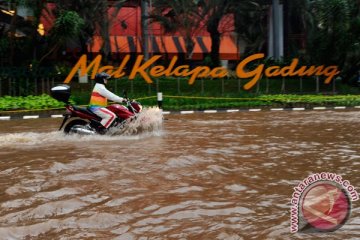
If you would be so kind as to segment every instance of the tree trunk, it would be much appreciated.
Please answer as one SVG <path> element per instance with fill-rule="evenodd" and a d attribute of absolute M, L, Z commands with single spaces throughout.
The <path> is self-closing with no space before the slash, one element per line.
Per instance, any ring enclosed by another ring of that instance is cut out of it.
<path fill-rule="evenodd" d="M 38 64 L 40 65 L 44 59 L 45 59 L 57 50 L 59 49 L 60 45 L 59 43 L 56 44 L 52 47 L 54 48 L 52 48 L 43 56 L 42 57 L 39 61 Z"/>
<path fill-rule="evenodd" d="M 350 69 L 349 69 L 343 74 L 342 83 L 344 83 L 348 84 L 353 77 L 356 76 L 359 71 L 360 67 L 360 62 L 356 62 L 358 63 L 354 63 Z"/>
<path fill-rule="evenodd" d="M 217 28 L 215 30 L 213 27 L 213 30 L 209 31 L 211 39 L 212 44 L 211 45 L 211 54 L 210 52 L 212 66 L 210 67 L 215 67 L 219 66 L 220 62 L 220 56 L 219 52 L 220 48 L 220 33 Z M 218 26 L 218 25 L 219 24 L 215 25 Z"/>
<path fill-rule="evenodd" d="M 111 48 L 110 40 L 109 31 L 108 19 L 106 18 L 105 20 L 105 17 L 102 24 L 101 33 L 103 40 L 102 52 L 104 55 L 104 56 L 103 60 L 105 64 L 107 64 L 109 56 L 110 56 Z"/>
<path fill-rule="evenodd" d="M 101 50 L 104 55 L 103 62 L 104 60 L 104 64 L 107 64 L 110 56 L 111 50 L 111 46 L 109 32 L 109 26 L 108 7 L 107 2 L 103 1 L 105 2 L 101 2 L 100 8 L 102 12 L 104 17 L 100 20 L 100 25 L 101 27 L 100 32 L 103 39 L 103 45 Z"/>
<path fill-rule="evenodd" d="M 219 8 L 215 7 L 214 8 L 212 14 L 212 15 L 209 20 L 207 26 L 207 30 L 210 34 L 211 40 L 212 42 L 211 47 L 211 51 L 210 56 L 212 61 L 211 62 L 212 66 L 210 67 L 215 67 L 219 66 L 220 62 L 220 57 L 219 53 L 220 47 L 220 37 L 221 35 L 218 29 L 221 19 L 223 16 L 228 3 L 227 2 L 229 1 L 224 1 Z"/>
<path fill-rule="evenodd" d="M 79 39 L 81 50 L 81 55 L 85 54 L 88 55 L 88 43 L 87 39 L 86 39 L 82 36 L 80 36 Z"/>
<path fill-rule="evenodd" d="M 33 50 L 33 61 L 37 61 L 38 56 L 38 52 L 37 51 L 40 44 L 40 47 L 42 43 L 40 42 L 43 40 L 43 36 L 42 36 L 38 33 L 38 29 L 39 25 L 41 22 L 40 20 L 43 13 L 44 8 L 46 7 L 43 2 L 44 1 L 38 0 L 37 0 L 33 9 L 32 8 L 34 18 L 32 34 Z"/>
<path fill-rule="evenodd" d="M 186 55 L 188 59 L 191 59 L 192 57 L 193 52 L 194 48 L 194 44 L 195 45 L 193 40 L 190 34 L 186 34 L 188 35 L 185 38 Z"/>
<path fill-rule="evenodd" d="M 17 14 L 17 5 L 16 2 L 14 6 L 15 10 L 14 15 L 12 16 L 10 28 L 10 53 L 9 62 L 11 66 L 13 65 L 15 52 L 15 44 L 16 32 Z"/>

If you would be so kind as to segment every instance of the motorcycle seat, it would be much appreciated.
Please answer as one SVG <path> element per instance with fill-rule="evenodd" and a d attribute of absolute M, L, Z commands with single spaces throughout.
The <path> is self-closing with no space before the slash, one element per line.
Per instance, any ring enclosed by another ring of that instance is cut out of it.
<path fill-rule="evenodd" d="M 76 106 L 73 106 L 73 109 L 76 111 L 82 112 L 82 113 L 96 117 L 98 119 L 99 119 L 101 118 L 92 112 L 87 108 L 80 107 Z"/>

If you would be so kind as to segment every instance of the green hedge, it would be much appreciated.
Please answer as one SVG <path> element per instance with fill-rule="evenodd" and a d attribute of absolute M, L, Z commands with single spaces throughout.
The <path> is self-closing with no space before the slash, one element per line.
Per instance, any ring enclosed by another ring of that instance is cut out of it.
<path fill-rule="evenodd" d="M 165 110 L 199 109 L 224 108 L 243 108 L 265 106 L 293 107 L 298 106 L 355 106 L 360 105 L 360 95 L 338 95 L 334 96 L 318 95 L 290 95 L 284 94 L 282 95 L 264 95 L 241 98 L 210 98 L 199 98 L 188 96 L 177 98 L 164 96 L 163 106 Z M 0 98 L 0 111 L 15 110 L 34 110 L 54 108 L 60 108 L 64 107 L 64 103 L 58 101 L 44 94 L 39 96 L 15 97 L 11 97 L 7 96 Z M 89 93 L 75 97 L 71 102 L 78 105 L 87 104 Z M 157 105 L 156 97 L 152 98 L 147 98 L 143 99 L 139 98 L 139 101 L 145 106 L 152 106 Z"/>
<path fill-rule="evenodd" d="M 8 110 L 32 110 L 43 109 L 56 108 L 60 108 L 64 107 L 64 103 L 58 101 L 49 96 L 50 95 L 42 94 L 44 95 L 37 96 L 17 97 L 13 97 L 7 96 L 0 98 L 0 109 L 1 111 Z"/>

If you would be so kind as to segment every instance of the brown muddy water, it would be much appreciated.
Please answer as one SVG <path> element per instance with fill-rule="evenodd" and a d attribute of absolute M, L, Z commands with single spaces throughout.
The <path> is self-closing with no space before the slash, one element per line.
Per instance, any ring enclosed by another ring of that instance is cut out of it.
<path fill-rule="evenodd" d="M 354 202 L 350 219 L 341 229 L 331 233 L 304 234 L 300 233 L 290 234 L 290 201 L 293 189 L 300 181 L 311 174 L 324 171 L 334 172 L 349 180 L 356 187 L 360 187 L 360 111 L 331 111 L 275 112 L 253 112 L 180 115 L 167 115 L 163 123 L 163 129 L 135 136 L 92 137 L 64 136 L 56 131 L 62 119 L 17 120 L 0 122 L 0 239 L 226 239 L 360 239 L 360 202 Z"/>

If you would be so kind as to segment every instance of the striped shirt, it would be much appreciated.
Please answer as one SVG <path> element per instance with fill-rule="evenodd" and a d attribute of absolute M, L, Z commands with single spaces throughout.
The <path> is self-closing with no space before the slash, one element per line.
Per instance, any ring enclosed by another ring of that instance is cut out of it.
<path fill-rule="evenodd" d="M 108 99 L 112 101 L 121 103 L 124 99 L 114 94 L 108 90 L 106 89 L 105 85 L 97 83 L 96 83 L 94 87 L 93 91 L 91 95 L 90 102 L 89 104 L 90 108 L 105 107 L 107 106 Z"/>

